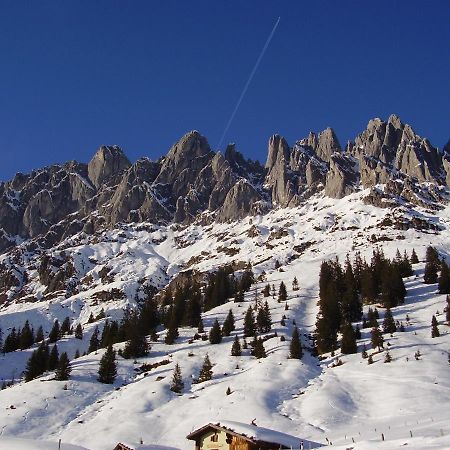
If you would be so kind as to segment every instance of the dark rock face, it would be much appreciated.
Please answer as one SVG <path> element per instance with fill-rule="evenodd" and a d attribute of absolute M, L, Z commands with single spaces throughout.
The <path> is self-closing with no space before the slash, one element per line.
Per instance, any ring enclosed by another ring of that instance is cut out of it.
<path fill-rule="evenodd" d="M 292 207 L 300 204 L 313 194 L 320 192 L 334 198 L 340 198 L 362 187 L 370 187 L 380 184 L 390 185 L 389 195 L 394 196 L 392 181 L 399 180 L 397 196 L 412 202 L 419 196 L 439 203 L 444 198 L 438 185 L 450 185 L 450 140 L 441 153 L 427 140 L 415 134 L 411 127 L 402 123 L 398 116 L 392 115 L 387 122 L 377 118 L 369 121 L 367 128 L 343 149 L 331 127 L 317 134 L 312 132 L 305 138 L 300 140 L 291 148 L 282 136 L 274 135 L 269 139 L 267 161 L 265 167 L 242 156 L 233 144 L 229 145 L 224 154 L 213 152 L 204 136 L 196 131 L 189 132 L 173 145 L 165 157 L 155 162 L 143 157 L 132 165 L 119 146 L 101 146 L 88 165 L 74 161 L 37 170 L 26 175 L 18 174 L 11 180 L 0 184 L 0 252 L 15 245 L 18 239 L 32 239 L 27 245 L 34 247 L 50 248 L 64 238 L 82 231 L 89 234 L 106 227 L 113 227 L 120 222 L 191 223 L 203 212 L 208 211 L 219 221 L 238 220 L 249 214 L 256 214 L 274 207 Z M 432 183 L 418 192 L 416 184 L 422 182 Z"/>
<path fill-rule="evenodd" d="M 88 165 L 88 176 L 94 186 L 98 188 L 103 184 L 108 182 L 113 177 L 131 165 L 128 159 L 123 152 L 118 146 L 101 146 Z"/>
<path fill-rule="evenodd" d="M 377 119 L 370 120 L 367 129 L 356 138 L 352 153 L 359 161 L 361 180 L 364 187 L 369 187 L 379 183 L 385 183 L 397 172 L 402 176 L 411 177 L 420 182 L 429 181 L 437 183 L 443 183 L 443 168 L 442 157 L 436 148 L 432 146 L 428 140 L 416 135 L 411 127 L 403 124 L 397 116 L 392 115 L 387 122 Z"/>

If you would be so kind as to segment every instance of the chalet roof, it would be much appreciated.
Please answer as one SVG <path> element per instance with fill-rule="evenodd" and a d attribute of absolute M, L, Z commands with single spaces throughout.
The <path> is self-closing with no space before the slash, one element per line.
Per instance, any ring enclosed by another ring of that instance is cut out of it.
<path fill-rule="evenodd" d="M 220 430 L 239 437 L 251 442 L 256 443 L 274 444 L 278 447 L 287 448 L 298 448 L 301 441 L 301 439 L 290 435 L 273 430 L 253 425 L 249 425 L 237 422 L 227 421 L 223 421 L 220 423 L 210 423 L 190 433 L 187 437 L 187 439 L 195 440 L 211 429 Z"/>

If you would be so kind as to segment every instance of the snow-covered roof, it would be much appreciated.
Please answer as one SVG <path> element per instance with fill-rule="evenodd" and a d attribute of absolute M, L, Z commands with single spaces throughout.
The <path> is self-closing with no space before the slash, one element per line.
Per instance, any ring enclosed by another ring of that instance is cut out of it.
<path fill-rule="evenodd" d="M 288 448 L 299 448 L 301 442 L 303 441 L 305 445 L 307 444 L 311 444 L 310 448 L 319 447 L 321 444 L 304 440 L 304 439 L 270 429 L 250 424 L 232 421 L 222 421 L 219 423 L 211 423 L 191 433 L 187 438 L 191 438 L 197 434 L 202 430 L 205 430 L 209 427 L 227 430 L 245 437 L 254 442 L 263 442 L 276 444 Z"/>

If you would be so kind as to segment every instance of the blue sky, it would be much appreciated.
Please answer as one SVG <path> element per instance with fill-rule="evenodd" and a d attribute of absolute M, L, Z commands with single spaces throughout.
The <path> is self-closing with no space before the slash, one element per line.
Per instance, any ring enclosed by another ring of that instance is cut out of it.
<path fill-rule="evenodd" d="M 363 130 L 370 118 L 395 113 L 441 148 L 450 137 L 450 2 L 446 0 L 417 1 L 383 0 L 368 2 L 359 0 L 225 1 L 134 1 L 64 0 L 46 1 L 0 0 L 0 180 L 8 179 L 18 172 L 72 159 L 87 162 L 100 144 L 119 144 L 132 161 L 141 156 L 160 157 L 185 132 L 195 128 L 206 136 L 215 149 L 247 78 L 277 18 L 281 16 L 280 24 L 225 139 L 234 142 L 247 157 L 265 161 L 269 135 L 282 133 L 291 145 L 309 132 L 332 126 L 343 144 Z"/>

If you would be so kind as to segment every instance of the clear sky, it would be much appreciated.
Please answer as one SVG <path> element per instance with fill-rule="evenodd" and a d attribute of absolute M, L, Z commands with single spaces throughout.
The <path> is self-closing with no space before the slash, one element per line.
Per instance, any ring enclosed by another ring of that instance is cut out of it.
<path fill-rule="evenodd" d="M 119 144 L 133 162 L 140 156 L 159 157 L 188 130 L 198 129 L 215 149 L 243 87 L 276 20 L 280 16 L 280 24 L 230 128 L 224 142 L 234 142 L 247 157 L 265 161 L 269 136 L 279 132 L 292 144 L 311 130 L 319 131 L 332 125 L 343 145 L 363 130 L 370 118 L 395 113 L 441 148 L 450 137 L 450 0 L 380 0 L 376 1 L 348 0 L 270 0 L 140 1 L 60 0 L 48 1 L 0 0 L 0 180 L 8 179 L 18 172 L 72 159 L 87 162 L 100 144 Z"/>

